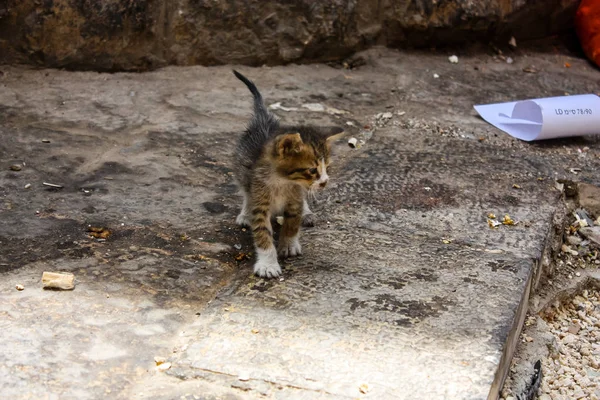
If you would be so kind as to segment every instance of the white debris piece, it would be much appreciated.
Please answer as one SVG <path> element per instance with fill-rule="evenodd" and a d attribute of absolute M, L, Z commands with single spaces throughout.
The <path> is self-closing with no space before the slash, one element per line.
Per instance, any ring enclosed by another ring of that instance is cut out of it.
<path fill-rule="evenodd" d="M 303 106 L 301 107 L 308 109 L 309 111 L 316 112 L 325 112 L 332 115 L 340 115 L 347 114 L 347 112 L 336 108 L 327 106 L 320 103 L 306 103 L 301 105 Z"/>
<path fill-rule="evenodd" d="M 305 103 L 307 104 L 303 104 L 302 107 L 307 109 L 310 111 L 319 112 L 323 112 L 325 111 L 325 107 L 323 104 L 317 103 Z"/>
<path fill-rule="evenodd" d="M 457 64 L 458 62 L 459 61 L 457 56 L 455 55 L 453 55 L 448 58 L 448 59 L 450 63 Z"/>
<path fill-rule="evenodd" d="M 42 279 L 42 283 L 44 288 L 48 288 L 66 290 L 71 290 L 75 288 L 74 282 L 75 276 L 71 273 L 43 272 Z"/>
<path fill-rule="evenodd" d="M 156 366 L 156 369 L 159 371 L 165 371 L 169 369 L 170 369 L 172 364 L 169 362 L 164 362 L 166 363 L 162 363 Z"/>
<path fill-rule="evenodd" d="M 298 111 L 299 109 L 295 107 L 288 107 L 282 106 L 281 102 L 277 102 L 270 105 L 269 104 L 269 109 L 274 110 L 279 110 L 288 112 L 293 111 Z"/>

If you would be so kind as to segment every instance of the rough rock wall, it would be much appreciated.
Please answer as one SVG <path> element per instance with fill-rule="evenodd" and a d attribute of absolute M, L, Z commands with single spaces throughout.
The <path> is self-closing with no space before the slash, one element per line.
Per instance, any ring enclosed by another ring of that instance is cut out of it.
<path fill-rule="evenodd" d="M 143 70 L 171 64 L 184 65 L 247 64 L 252 65 L 337 60 L 376 43 L 396 47 L 415 46 L 435 46 L 482 40 L 513 34 L 519 39 L 543 37 L 570 27 L 578 0 L 167 0 L 0 0 L 0 63 L 26 62 L 52 67 L 99 70 Z"/>

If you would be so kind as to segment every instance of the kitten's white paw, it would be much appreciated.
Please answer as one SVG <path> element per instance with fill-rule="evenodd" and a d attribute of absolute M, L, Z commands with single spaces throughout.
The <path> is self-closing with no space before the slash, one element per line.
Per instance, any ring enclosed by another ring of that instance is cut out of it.
<path fill-rule="evenodd" d="M 283 273 L 277 259 L 277 254 L 274 247 L 270 249 L 265 251 L 266 250 L 257 249 L 257 260 L 254 266 L 254 273 L 258 276 L 264 278 L 274 278 L 278 277 Z"/>
<path fill-rule="evenodd" d="M 284 258 L 296 256 L 301 255 L 301 246 L 298 239 L 298 236 L 291 238 L 282 238 L 279 244 L 278 251 L 279 255 Z"/>
<path fill-rule="evenodd" d="M 236 224 L 243 227 L 250 227 L 251 225 L 251 223 L 249 217 L 245 214 L 241 213 L 237 216 L 236 220 Z"/>

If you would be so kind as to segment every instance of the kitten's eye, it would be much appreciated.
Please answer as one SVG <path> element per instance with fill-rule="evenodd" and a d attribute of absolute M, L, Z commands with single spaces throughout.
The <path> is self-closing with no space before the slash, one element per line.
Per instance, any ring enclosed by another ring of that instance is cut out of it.
<path fill-rule="evenodd" d="M 308 170 L 310 171 L 309 172 L 314 175 L 315 174 L 318 172 L 317 168 L 312 168 Z"/>

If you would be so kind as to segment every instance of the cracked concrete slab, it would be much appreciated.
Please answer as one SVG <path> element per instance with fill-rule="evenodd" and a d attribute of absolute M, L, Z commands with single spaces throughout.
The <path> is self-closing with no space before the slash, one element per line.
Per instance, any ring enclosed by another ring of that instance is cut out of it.
<path fill-rule="evenodd" d="M 7 357 L 0 361 L 0 391 L 13 398 L 274 398 L 495 399 L 503 379 L 530 290 L 554 230 L 553 215 L 560 206 L 560 193 L 554 189 L 554 178 L 570 178 L 598 185 L 600 142 L 592 137 L 529 144 L 516 141 L 483 122 L 472 109 L 472 104 L 593 91 L 597 88 L 598 72 L 586 62 L 560 54 L 522 53 L 513 64 L 500 63 L 486 54 L 463 55 L 458 65 L 448 63 L 447 56 L 376 49 L 363 54 L 367 65 L 352 71 L 320 65 L 243 69 L 257 83 L 269 105 L 278 102 L 293 111 L 275 111 L 287 123 L 340 124 L 366 144 L 353 151 L 342 140 L 335 146 L 331 186 L 313 206 L 322 220 L 302 233 L 304 256 L 284 262 L 284 281 L 265 281 L 251 276 L 251 237 L 233 224 L 239 204 L 229 162 L 230 152 L 250 113 L 250 96 L 226 67 L 172 67 L 145 74 L 103 74 L 1 67 L 0 114 L 1 143 L 0 322 L 3 333 L 0 348 Z M 77 287 L 71 292 L 42 291 L 40 279 L 43 270 L 74 272 Z M 485 218 L 490 213 L 509 215 L 520 224 L 490 229 Z M 88 236 L 90 226 L 107 228 L 112 234 L 103 242 Z M 155 371 L 154 356 L 166 357 L 172 366 L 166 373 Z M 302 108 L 302 104 L 323 103 L 323 112 Z M 539 74 L 524 74 L 522 67 L 535 63 Z M 63 185 L 62 189 L 44 187 L 42 181 Z M 8 169 L 14 163 L 23 166 L 19 172 Z M 577 176 L 568 171 L 576 166 L 582 170 Z"/>

